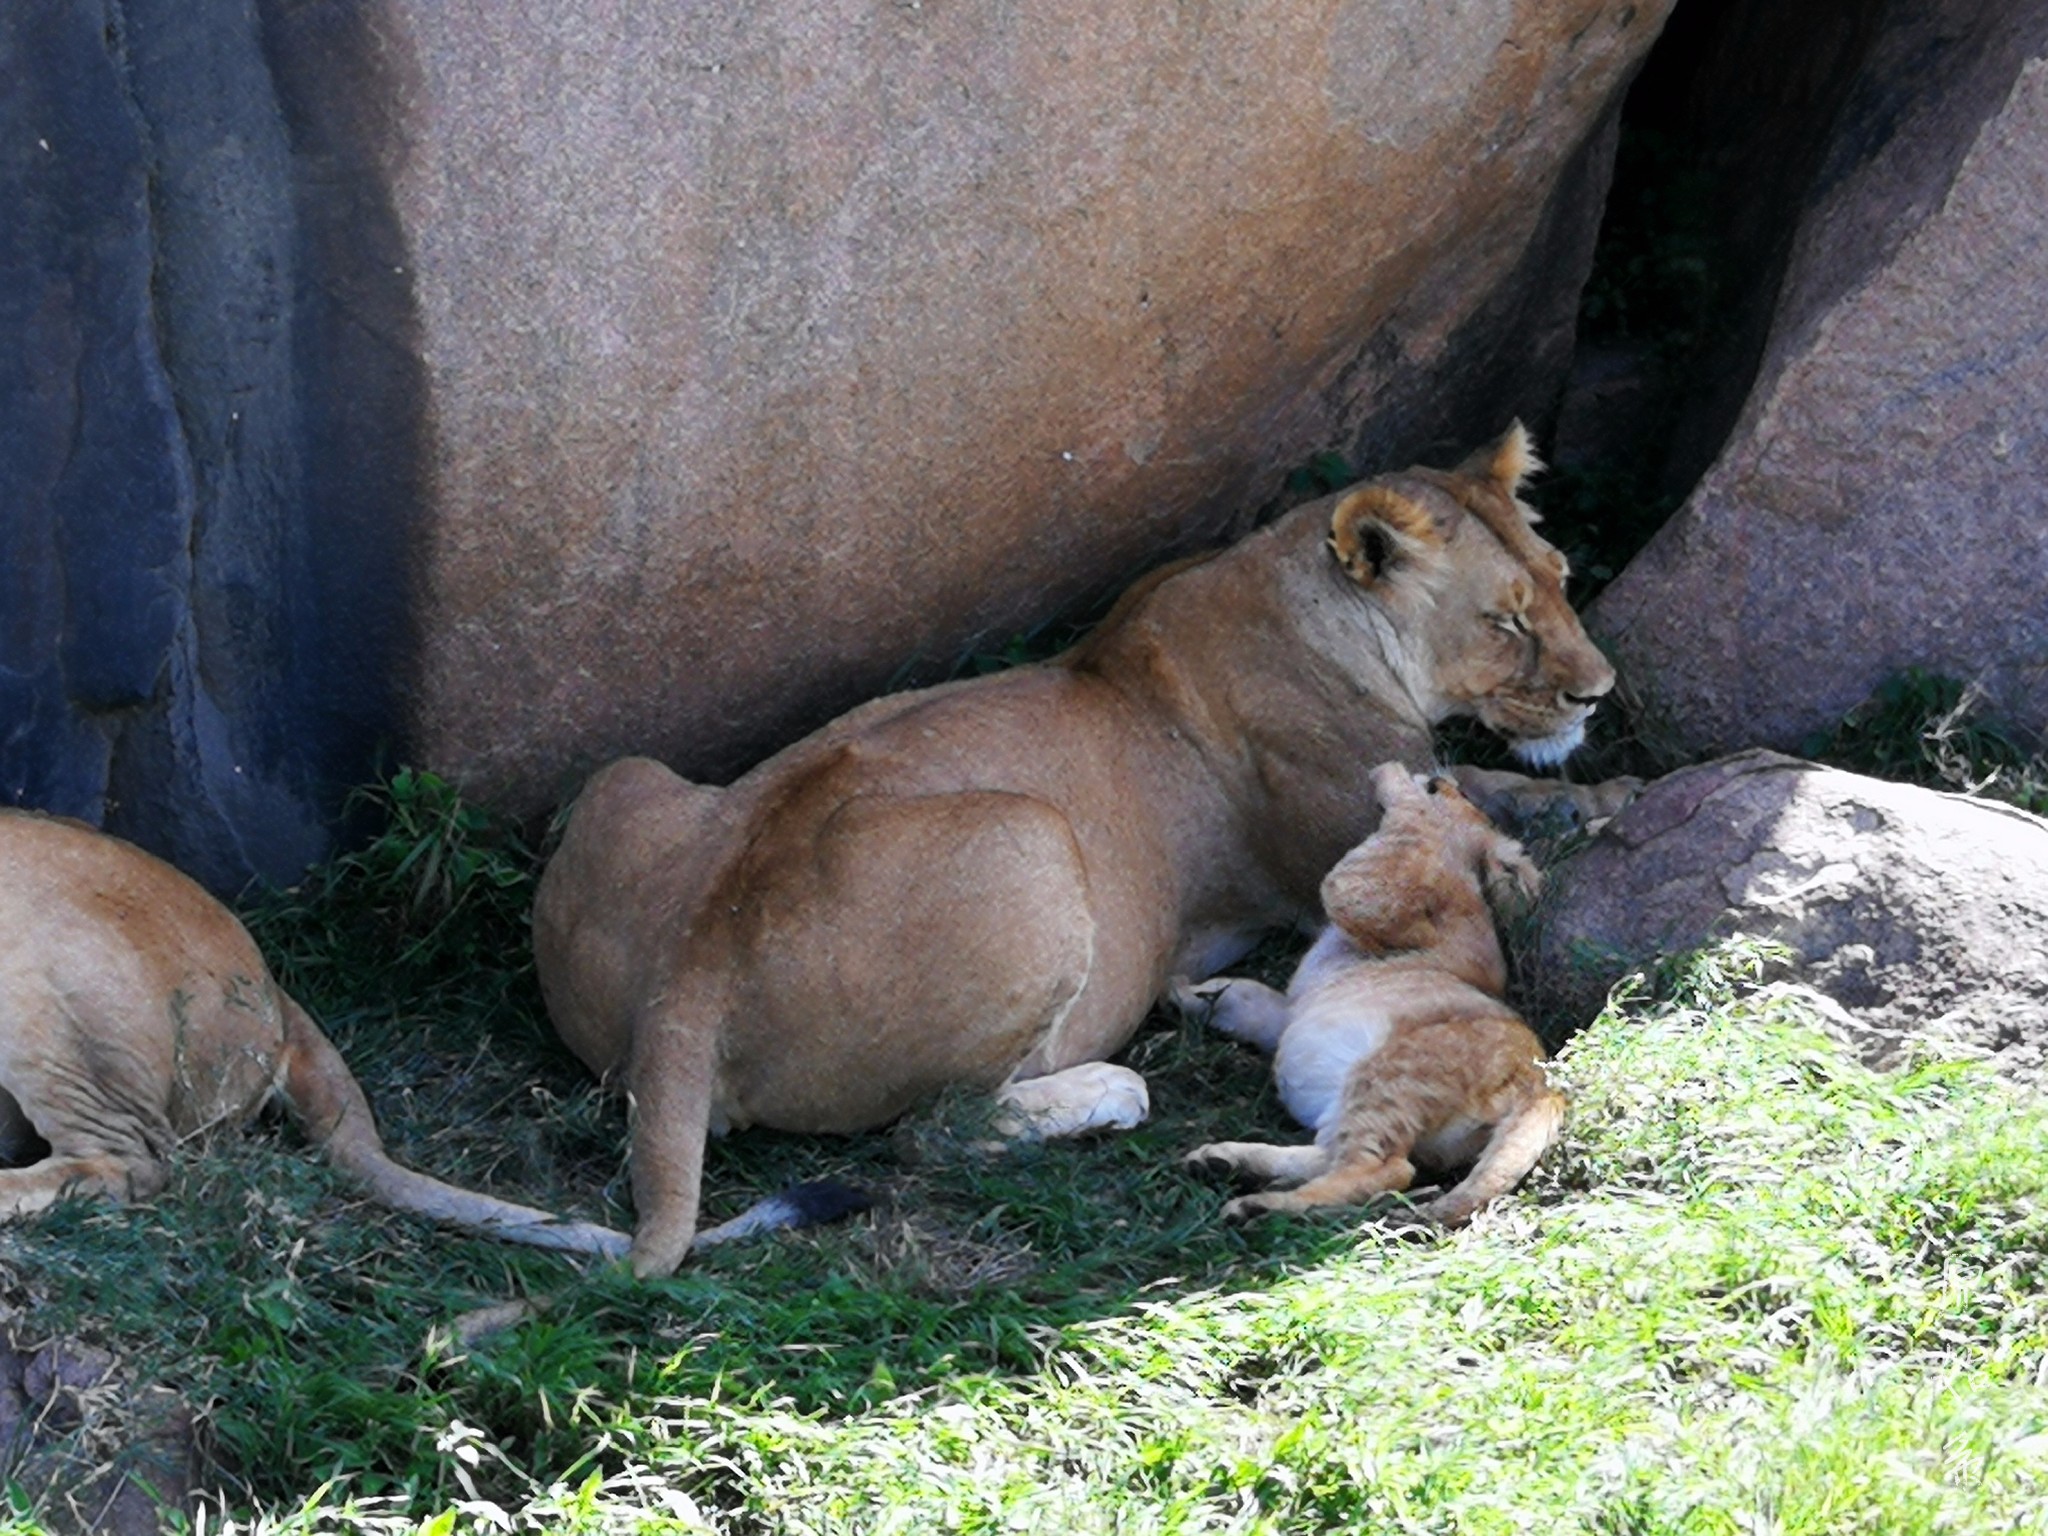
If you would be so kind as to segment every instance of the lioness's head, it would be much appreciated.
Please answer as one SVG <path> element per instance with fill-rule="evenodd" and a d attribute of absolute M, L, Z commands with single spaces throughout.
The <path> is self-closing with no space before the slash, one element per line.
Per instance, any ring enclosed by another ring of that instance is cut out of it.
<path fill-rule="evenodd" d="M 1522 483 L 1538 466 L 1526 433 L 1519 423 L 1450 472 L 1417 468 L 1376 479 L 1336 499 L 1326 543 L 1339 571 L 1356 592 L 1389 615 L 1396 671 L 1430 721 L 1471 715 L 1508 740 L 1517 757 L 1537 768 L 1555 767 L 1582 742 L 1587 718 L 1615 682 L 1612 668 L 1587 637 L 1563 594 L 1567 565 L 1562 555 L 1533 531 L 1538 516 L 1517 497 Z"/>

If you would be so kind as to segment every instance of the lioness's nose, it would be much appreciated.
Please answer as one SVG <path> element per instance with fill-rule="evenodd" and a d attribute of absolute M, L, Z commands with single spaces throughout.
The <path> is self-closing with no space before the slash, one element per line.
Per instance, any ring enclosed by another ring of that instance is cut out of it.
<path fill-rule="evenodd" d="M 1561 698 L 1572 706 L 1591 706 L 1610 692 L 1616 684 L 1616 675 L 1612 666 L 1595 651 L 1589 659 L 1594 664 L 1583 669 L 1586 675 L 1575 678 L 1569 686 L 1560 689 Z"/>

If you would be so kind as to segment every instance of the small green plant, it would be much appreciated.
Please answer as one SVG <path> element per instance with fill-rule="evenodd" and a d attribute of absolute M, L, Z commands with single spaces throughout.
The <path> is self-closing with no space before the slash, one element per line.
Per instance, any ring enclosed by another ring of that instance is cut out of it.
<path fill-rule="evenodd" d="M 1315 453 L 1309 460 L 1289 471 L 1284 482 L 1286 504 L 1291 505 L 1323 496 L 1344 488 L 1359 478 L 1359 474 L 1345 454 L 1332 450 Z"/>
<path fill-rule="evenodd" d="M 388 994 L 413 1000 L 451 989 L 500 995 L 530 980 L 530 950 L 526 928 L 540 860 L 519 829 L 464 799 L 449 781 L 429 771 L 403 767 L 387 780 L 351 793 L 346 820 L 372 828 L 368 842 L 316 869 L 288 891 L 255 891 L 243 913 L 287 989 L 311 1005 L 359 996 L 366 980 L 379 977 Z"/>

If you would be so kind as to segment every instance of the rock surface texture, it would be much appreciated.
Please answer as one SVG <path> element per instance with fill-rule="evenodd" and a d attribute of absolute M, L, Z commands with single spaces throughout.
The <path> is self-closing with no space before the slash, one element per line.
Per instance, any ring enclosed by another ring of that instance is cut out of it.
<path fill-rule="evenodd" d="M 311 112 L 280 113 L 271 32 L 242 0 L 41 0 L 0 13 L 0 451 L 0 800 L 81 816 L 142 843 L 219 889 L 237 889 L 253 872 L 288 881 L 322 850 L 342 787 L 368 777 L 378 736 L 394 723 L 393 680 L 404 648 L 406 464 L 418 406 L 403 391 L 412 365 L 377 308 L 393 271 L 374 209 L 353 205 L 364 136 Z M 369 90 L 338 46 L 319 68 L 325 90 Z"/>
<path fill-rule="evenodd" d="M 570 8 L 535 0 L 381 0 L 391 202 L 407 248 L 431 421 L 412 734 L 427 761 L 521 810 L 551 801 L 589 767 L 630 749 L 717 778 L 903 674 L 930 678 L 1069 602 L 1223 530 L 1318 447 L 1454 454 L 1555 393 L 1607 166 L 1599 125 L 1669 6 L 1613 0 L 1320 0 L 1306 5 L 1121 11 L 1065 0 L 1019 8 L 850 4 L 681 7 L 617 0 Z"/>
<path fill-rule="evenodd" d="M 1672 0 L 1317 0 L 1297 6 L 1109 10 L 1071 0 L 1006 9 L 916 2 L 673 6 L 650 0 L 54 0 L 0 9 L 0 343 L 0 528 L 10 556 L 0 620 L 0 798 L 101 821 L 225 890 L 255 872 L 286 880 L 323 847 L 344 787 L 409 757 L 516 811 L 546 806 L 596 762 L 633 749 L 718 778 L 894 679 L 928 679 L 1179 550 L 1241 530 L 1291 466 L 1335 446 L 1371 465 L 1453 455 L 1554 400 L 1611 160 L 1613 103 Z"/>
<path fill-rule="evenodd" d="M 1767 752 L 1751 752 L 1675 773 L 1655 782 L 1587 846 L 1550 873 L 1529 980 L 1546 1017 L 1582 1023 L 1596 1011 L 1609 988 L 1631 968 L 1737 933 L 1776 939 L 1795 952 L 1797 976 L 1846 1010 L 1845 1025 L 1871 1061 L 1886 1062 L 1905 1038 L 1923 1036 L 1959 1041 L 1993 1054 L 2003 1071 L 2048 1083 L 2048 823 L 2005 805 L 1871 779 Z"/>
<path fill-rule="evenodd" d="M 1727 445 L 1686 506 L 1591 609 L 1587 624 L 1610 647 L 1659 744 L 1692 754 L 1762 744 L 1790 747 L 1838 721 L 1888 676 L 1910 665 L 1984 683 L 1996 707 L 2032 729 L 2048 728 L 2048 282 L 2048 2 L 1936 0 L 1892 7 L 1844 107 L 1803 217 L 1756 386 Z"/>

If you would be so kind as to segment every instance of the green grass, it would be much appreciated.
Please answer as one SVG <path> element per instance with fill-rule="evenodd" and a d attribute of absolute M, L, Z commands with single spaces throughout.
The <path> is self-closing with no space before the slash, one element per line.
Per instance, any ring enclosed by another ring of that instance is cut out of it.
<path fill-rule="evenodd" d="M 2022 733 L 1987 708 L 1984 693 L 1973 685 L 1919 669 L 1908 669 L 1888 679 L 1838 725 L 1801 743 L 1804 756 L 1877 777 L 2002 800 L 2038 814 L 2048 814 L 2048 765 Z"/>
<path fill-rule="evenodd" d="M 1356 1213 L 1227 1230 L 1215 1220 L 1223 1192 L 1177 1167 L 1179 1152 L 1219 1135 L 1291 1136 L 1258 1058 L 1189 1027 L 1155 1018 L 1129 1057 L 1154 1083 L 1155 1121 L 1125 1138 L 983 1158 L 973 1102 L 944 1102 L 892 1132 L 847 1141 L 751 1135 L 713 1149 L 706 1198 L 717 1215 L 800 1176 L 838 1175 L 875 1188 L 884 1205 L 844 1226 L 724 1250 L 658 1285 L 445 1233 L 369 1208 L 274 1125 L 191 1149 L 163 1197 L 132 1210 L 77 1203 L 0 1233 L 0 1299 L 46 1332 L 99 1340 L 198 1408 L 225 1508 L 209 1531 L 896 1531 L 1985 1532 L 2048 1528 L 2048 1323 L 2042 1299 L 2048 1112 L 1971 1065 L 1930 1059 L 1895 1077 L 1870 1075 L 1814 1031 L 1796 1004 L 1754 990 L 1754 956 L 1727 950 L 1673 970 L 1578 1035 L 1559 1067 L 1576 1100 L 1564 1143 L 1521 1195 L 1466 1233 L 1430 1237 Z M 318 1004 L 365 1078 L 395 1148 L 432 1169 L 619 1222 L 623 1117 L 547 1043 L 517 932 L 534 856 L 423 775 L 386 789 L 390 836 L 260 909 L 259 930 Z M 539 1319 L 465 1351 L 440 1332 L 460 1312 L 517 1295 L 547 1299 Z"/>

